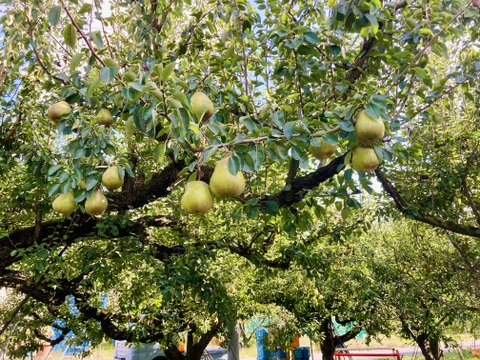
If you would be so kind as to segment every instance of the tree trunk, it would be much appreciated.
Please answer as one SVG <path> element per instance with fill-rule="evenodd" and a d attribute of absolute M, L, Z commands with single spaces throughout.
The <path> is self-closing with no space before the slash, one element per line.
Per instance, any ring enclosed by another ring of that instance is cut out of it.
<path fill-rule="evenodd" d="M 236 322 L 232 322 L 228 324 L 228 331 L 229 335 L 228 344 L 228 360 L 238 360 L 240 359 L 239 350 L 240 332 L 238 324 Z"/>
<path fill-rule="evenodd" d="M 442 353 L 439 348 L 439 341 L 436 339 L 429 339 L 427 334 L 422 334 L 414 338 L 421 351 L 426 360 L 438 360 L 442 357 Z"/>
<path fill-rule="evenodd" d="M 333 355 L 335 351 L 336 347 L 335 332 L 334 334 L 333 323 L 331 317 L 329 317 L 322 320 L 321 329 L 323 335 L 323 339 L 320 343 L 320 346 L 322 354 L 322 360 L 333 360 Z"/>
<path fill-rule="evenodd" d="M 192 330 L 189 331 L 187 335 L 187 345 L 186 347 L 187 351 L 184 360 L 200 360 L 205 350 L 210 342 L 217 333 L 221 325 L 217 322 L 212 324 L 210 329 L 206 333 L 199 336 L 195 336 L 195 332 Z"/>
<path fill-rule="evenodd" d="M 185 359 L 185 355 L 177 349 L 179 348 L 173 344 L 169 344 L 169 346 L 163 350 L 168 360 L 183 360 Z"/>

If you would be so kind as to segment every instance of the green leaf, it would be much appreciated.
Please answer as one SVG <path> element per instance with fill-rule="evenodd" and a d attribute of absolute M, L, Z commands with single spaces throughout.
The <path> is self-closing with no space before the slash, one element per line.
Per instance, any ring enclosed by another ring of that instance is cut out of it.
<path fill-rule="evenodd" d="M 82 147 L 81 148 L 77 148 L 74 153 L 74 159 L 79 159 L 83 158 L 86 154 L 86 149 Z"/>
<path fill-rule="evenodd" d="M 48 176 L 50 176 L 57 172 L 62 166 L 62 165 L 57 164 L 52 166 L 48 169 L 47 175 L 48 173 Z"/>
<path fill-rule="evenodd" d="M 104 82 L 108 84 L 109 83 L 113 80 L 115 76 L 116 70 L 114 67 L 103 67 L 101 70 L 100 74 L 101 78 Z"/>
<path fill-rule="evenodd" d="M 344 121 L 340 121 L 338 124 L 341 130 L 349 132 L 354 131 L 354 126 L 351 121 L 347 120 L 342 120 Z"/>
<path fill-rule="evenodd" d="M 166 65 L 162 71 L 161 76 L 164 81 L 168 79 L 171 75 L 173 72 L 175 65 L 175 63 L 171 63 L 167 65 Z"/>
<path fill-rule="evenodd" d="M 59 187 L 60 189 L 60 184 L 58 183 L 54 183 L 56 184 L 51 185 L 48 190 L 48 194 L 51 198 L 54 194 L 58 193 Z"/>
<path fill-rule="evenodd" d="M 66 46 L 67 45 L 72 48 L 74 48 L 77 38 L 77 31 L 75 27 L 71 24 L 67 24 L 64 29 L 63 31 L 63 35 Z"/>
<path fill-rule="evenodd" d="M 413 69 L 417 75 L 421 77 L 423 79 L 428 79 L 429 77 L 428 73 L 422 68 L 420 67 L 414 67 Z"/>
<path fill-rule="evenodd" d="M 154 150 L 154 153 L 157 159 L 157 162 L 161 164 L 165 161 L 164 160 L 166 149 L 166 143 L 162 141 L 162 142 L 157 143 Z"/>
<path fill-rule="evenodd" d="M 77 53 L 72 56 L 70 63 L 70 72 L 73 73 L 80 63 L 83 57 L 83 53 Z"/>
<path fill-rule="evenodd" d="M 96 89 L 97 89 L 101 82 L 101 78 L 97 77 L 92 81 L 92 82 L 88 88 L 87 93 L 87 97 L 91 97 L 94 93 Z"/>
<path fill-rule="evenodd" d="M 86 190 L 89 191 L 95 188 L 95 187 L 98 183 L 98 179 L 95 177 L 89 177 L 86 182 Z"/>
<path fill-rule="evenodd" d="M 315 45 L 320 43 L 320 39 L 319 38 L 314 32 L 309 31 L 302 35 L 304 36 L 305 41 L 311 44 Z"/>
<path fill-rule="evenodd" d="M 48 15 L 48 20 L 51 25 L 56 26 L 58 23 L 60 18 L 61 10 L 61 6 L 55 6 L 49 10 Z"/>
<path fill-rule="evenodd" d="M 91 36 L 92 41 L 94 42 L 97 47 L 101 49 L 104 46 L 102 36 L 100 32 L 101 31 L 96 31 L 92 32 L 90 36 Z"/>
<path fill-rule="evenodd" d="M 235 155 L 228 157 L 228 164 L 230 172 L 234 175 L 236 175 L 240 169 L 241 165 L 240 159 Z"/>
<path fill-rule="evenodd" d="M 365 109 L 367 114 L 374 119 L 376 119 L 380 118 L 381 114 L 381 112 L 379 108 L 375 103 L 374 105 L 371 101 L 371 103 L 367 104 L 366 109 Z"/>
<path fill-rule="evenodd" d="M 277 202 L 272 200 L 270 200 L 266 202 L 266 212 L 273 215 L 277 214 L 279 210 L 279 206 Z"/>
<path fill-rule="evenodd" d="M 296 122 L 293 121 L 285 123 L 283 127 L 283 131 L 287 139 L 291 139 L 291 138 L 293 135 L 295 127 L 295 123 Z"/>
<path fill-rule="evenodd" d="M 183 106 L 188 108 L 189 106 L 188 98 L 186 96 L 183 92 L 178 91 L 174 91 L 173 93 L 173 97 L 177 100 L 181 102 Z"/>
<path fill-rule="evenodd" d="M 376 17 L 368 13 L 364 14 L 364 15 L 368 20 L 371 24 L 378 27 L 379 25 L 377 20 Z"/>
<path fill-rule="evenodd" d="M 87 3 L 83 4 L 79 11 L 79 13 L 83 14 L 84 13 L 89 13 L 91 11 L 92 5 L 90 4 Z"/>

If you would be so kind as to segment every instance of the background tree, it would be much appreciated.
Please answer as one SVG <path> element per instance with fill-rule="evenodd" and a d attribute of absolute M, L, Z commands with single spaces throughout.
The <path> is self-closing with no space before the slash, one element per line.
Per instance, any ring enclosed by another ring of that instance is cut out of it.
<path fill-rule="evenodd" d="M 466 324 L 469 319 L 475 318 L 478 311 L 479 300 L 472 291 L 472 286 L 476 281 L 469 276 L 469 264 L 455 248 L 443 230 L 432 229 L 420 223 L 405 220 L 385 225 L 369 233 L 369 241 L 362 243 L 367 255 L 370 251 L 368 266 L 375 283 L 381 286 L 378 290 L 383 295 L 378 297 L 386 313 L 391 314 L 391 318 L 400 323 L 399 333 L 404 337 L 415 342 L 426 359 L 438 359 L 442 356 L 441 343 L 453 343 L 448 331 L 455 322 Z"/>

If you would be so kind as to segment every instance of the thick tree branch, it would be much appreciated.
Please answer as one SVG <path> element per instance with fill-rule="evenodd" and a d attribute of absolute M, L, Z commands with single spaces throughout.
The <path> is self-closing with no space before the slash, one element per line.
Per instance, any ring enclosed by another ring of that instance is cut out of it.
<path fill-rule="evenodd" d="M 266 208 L 268 203 L 272 201 L 276 202 L 280 208 L 290 206 L 299 201 L 302 200 L 306 193 L 339 173 L 343 168 L 345 154 L 344 154 L 330 162 L 328 165 L 319 168 L 315 171 L 304 176 L 298 177 L 294 179 L 290 182 L 290 186 L 276 194 L 263 198 L 260 204 L 261 208 Z"/>
<path fill-rule="evenodd" d="M 446 220 L 435 216 L 425 214 L 415 210 L 410 207 L 396 190 L 392 183 L 389 181 L 381 171 L 377 169 L 375 173 L 383 188 L 394 201 L 398 210 L 409 218 L 437 227 L 457 233 L 478 238 L 480 238 L 480 229 L 477 227 L 463 225 L 450 220 Z"/>

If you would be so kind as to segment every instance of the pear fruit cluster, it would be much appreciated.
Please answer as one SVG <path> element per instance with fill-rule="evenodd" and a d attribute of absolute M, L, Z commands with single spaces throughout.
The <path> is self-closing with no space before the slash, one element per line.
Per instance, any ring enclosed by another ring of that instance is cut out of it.
<path fill-rule="evenodd" d="M 377 141 L 383 138 L 385 131 L 385 126 L 382 118 L 375 119 L 371 117 L 367 114 L 365 110 L 361 110 L 356 118 L 355 127 L 355 133 L 358 140 L 360 144 L 367 145 L 372 145 Z"/>
<path fill-rule="evenodd" d="M 89 198 L 86 199 L 85 204 L 85 212 L 91 216 L 95 216 L 103 214 L 106 210 L 108 206 L 108 201 L 101 189 L 98 189 L 93 191 Z"/>
<path fill-rule="evenodd" d="M 203 215 L 207 213 L 213 206 L 214 200 L 213 195 L 208 184 L 202 181 L 192 181 L 187 183 L 185 187 L 185 191 L 181 199 L 181 206 L 187 213 L 197 215 Z"/>
<path fill-rule="evenodd" d="M 118 169 L 118 167 L 114 165 L 115 166 L 111 166 L 103 173 L 102 178 L 102 184 L 110 191 L 112 191 L 120 188 L 123 186 L 124 180 L 120 175 Z"/>
<path fill-rule="evenodd" d="M 191 181 L 185 186 L 185 190 L 181 200 L 181 206 L 187 213 L 197 215 L 204 215 L 213 207 L 214 201 L 214 196 L 221 198 L 237 197 L 245 190 L 245 180 L 242 172 L 238 171 L 236 175 L 231 174 L 228 164 L 228 156 L 217 162 L 211 177 L 209 185 L 202 181 Z"/>
<path fill-rule="evenodd" d="M 47 111 L 47 116 L 52 122 L 57 123 L 59 122 L 61 118 L 71 113 L 71 106 L 65 101 L 60 101 L 56 103 L 51 105 L 50 105 Z"/>
<path fill-rule="evenodd" d="M 201 122 L 207 122 L 214 113 L 214 107 L 212 102 L 207 95 L 200 91 L 194 93 L 190 99 L 191 107 L 193 114 L 197 120 Z"/>
<path fill-rule="evenodd" d="M 310 145 L 309 148 L 310 153 L 317 159 L 322 160 L 328 159 L 330 157 L 336 152 L 337 148 L 337 146 L 333 144 L 330 144 L 322 140 L 319 146 L 316 146 Z"/>
<path fill-rule="evenodd" d="M 230 171 L 228 164 L 228 157 L 222 159 L 218 161 L 215 167 L 210 180 L 210 188 L 213 194 L 218 197 L 221 198 L 235 197 L 240 195 L 244 191 L 245 187 L 245 180 L 242 172 L 238 171 L 236 175 L 233 175 Z"/>
<path fill-rule="evenodd" d="M 69 216 L 72 213 L 77 209 L 77 205 L 74 200 L 74 195 L 72 190 L 69 190 L 67 193 L 58 195 L 53 202 L 52 205 L 53 210 L 65 216 Z"/>
<path fill-rule="evenodd" d="M 114 120 L 110 111 L 107 109 L 102 108 L 97 114 L 95 119 L 97 124 L 99 125 L 103 125 L 107 127 L 109 127 L 114 124 Z"/>
<path fill-rule="evenodd" d="M 368 115 L 366 111 L 362 110 L 358 115 L 355 122 L 355 134 L 359 143 L 351 152 L 350 164 L 353 169 L 361 173 L 368 172 L 375 170 L 381 162 L 374 149 L 370 146 L 382 139 L 385 133 L 385 126 L 382 118 L 375 119 Z"/>
<path fill-rule="evenodd" d="M 380 161 L 374 149 L 369 147 L 356 146 L 351 152 L 351 167 L 355 170 L 359 172 L 369 172 L 374 170 L 379 166 Z"/>
<path fill-rule="evenodd" d="M 85 202 L 85 210 L 87 214 L 94 216 L 103 214 L 106 210 L 108 206 L 108 201 L 101 189 L 96 189 Z M 74 195 L 72 189 L 66 193 L 58 195 L 52 203 L 53 210 L 65 216 L 68 216 L 77 209 L 77 205 L 74 200 Z M 123 187 L 124 179 L 120 176 L 117 166 L 111 166 L 106 170 L 102 176 L 102 184 L 110 191 Z M 60 101 L 49 106 L 47 112 L 47 116 L 52 122 L 57 123 L 65 116 L 69 115 L 72 110 L 71 106 L 65 101 Z M 102 125 L 108 128 L 114 124 L 114 119 L 109 109 L 101 108 L 94 118 L 97 125 Z M 81 188 L 86 188 L 85 180 L 81 179 L 77 185 Z"/>

